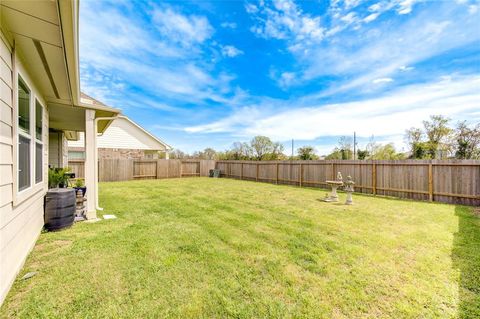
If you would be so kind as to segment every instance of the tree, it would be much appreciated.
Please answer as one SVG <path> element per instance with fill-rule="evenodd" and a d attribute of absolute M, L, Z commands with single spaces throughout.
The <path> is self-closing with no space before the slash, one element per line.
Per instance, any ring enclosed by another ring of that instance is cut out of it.
<path fill-rule="evenodd" d="M 185 153 L 180 150 L 176 149 L 170 153 L 170 158 L 173 159 L 181 159 L 188 158 L 188 154 Z"/>
<path fill-rule="evenodd" d="M 284 145 L 279 142 L 274 142 L 272 151 L 269 155 L 268 153 L 268 159 L 271 160 L 281 160 L 286 158 L 286 157 L 283 152 L 284 150 Z"/>
<path fill-rule="evenodd" d="M 300 147 L 297 151 L 299 159 L 304 160 L 314 160 L 318 159 L 318 157 L 315 153 L 314 147 L 310 146 L 305 146 L 304 147 Z"/>
<path fill-rule="evenodd" d="M 250 146 L 246 143 L 238 142 L 234 142 L 231 149 L 225 153 L 229 160 L 230 159 L 235 160 L 246 160 L 251 159 L 252 153 Z"/>
<path fill-rule="evenodd" d="M 353 154 L 352 139 L 349 137 L 343 136 L 339 139 L 338 143 L 338 147 L 335 147 L 331 154 L 327 155 L 325 159 L 335 159 L 348 160 L 353 158 Z"/>
<path fill-rule="evenodd" d="M 466 121 L 458 122 L 455 132 L 456 149 L 455 150 L 455 157 L 459 159 L 480 159 L 480 123 L 477 123 L 474 127 L 470 128 L 466 123 Z"/>
<path fill-rule="evenodd" d="M 449 119 L 441 115 L 430 115 L 430 121 L 423 121 L 423 123 L 428 144 L 428 153 L 432 159 L 438 158 L 439 152 L 445 153 L 449 151 L 451 146 L 448 142 L 448 136 L 452 133 L 452 129 L 448 127 Z"/>
<path fill-rule="evenodd" d="M 426 157 L 426 146 L 422 141 L 424 137 L 424 134 L 420 128 L 411 127 L 411 128 L 405 131 L 405 140 L 410 147 L 411 157 L 415 159 L 422 159 Z"/>
<path fill-rule="evenodd" d="M 412 145 L 411 158 L 416 159 L 429 159 L 431 158 L 430 145 L 428 142 L 417 142 Z"/>
<path fill-rule="evenodd" d="M 393 160 L 404 159 L 406 155 L 402 153 L 398 153 L 395 148 L 393 143 L 389 143 L 384 145 L 373 142 L 371 142 L 368 147 L 369 149 L 370 155 L 367 159 L 376 160 Z"/>
<path fill-rule="evenodd" d="M 250 144 L 251 148 L 252 148 L 254 157 L 258 160 L 262 160 L 265 155 L 273 150 L 273 142 L 268 137 L 264 136 L 256 136 L 251 140 Z"/>
<path fill-rule="evenodd" d="M 368 150 L 364 149 L 366 150 L 358 150 L 357 155 L 358 155 L 358 159 L 360 160 L 364 160 L 368 158 L 370 154 Z"/>
<path fill-rule="evenodd" d="M 216 155 L 217 153 L 214 149 L 210 148 L 205 148 L 203 152 L 201 153 L 201 157 L 199 158 L 211 160 L 216 159 Z"/>
<path fill-rule="evenodd" d="M 327 160 L 340 160 L 345 158 L 342 158 L 344 154 L 338 147 L 335 147 L 332 152 L 333 153 L 328 154 L 325 158 Z"/>

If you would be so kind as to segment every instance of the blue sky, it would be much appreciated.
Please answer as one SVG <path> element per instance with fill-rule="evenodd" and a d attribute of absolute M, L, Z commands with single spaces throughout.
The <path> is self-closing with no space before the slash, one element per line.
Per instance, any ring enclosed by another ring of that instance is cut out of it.
<path fill-rule="evenodd" d="M 320 154 L 327 154 L 335 145 L 339 136 L 357 133 L 361 148 L 374 136 L 376 142 L 394 142 L 398 150 L 403 148 L 403 133 L 408 127 L 417 126 L 431 114 L 443 114 L 455 121 L 466 120 L 472 123 L 480 121 L 480 0 L 424 1 L 420 0 L 268 1 L 105 1 L 82 0 L 80 10 L 80 52 L 81 86 L 83 91 L 109 105 L 122 109 L 123 113 L 176 148 L 190 152 L 208 147 L 225 150 L 235 141 L 247 141 L 256 135 L 265 135 L 284 143 L 288 151 L 292 137 L 297 145 L 314 145 Z"/>

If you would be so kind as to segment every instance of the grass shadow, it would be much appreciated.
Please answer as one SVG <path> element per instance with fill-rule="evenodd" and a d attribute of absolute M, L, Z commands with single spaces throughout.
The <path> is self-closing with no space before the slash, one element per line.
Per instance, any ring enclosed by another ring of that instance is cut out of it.
<path fill-rule="evenodd" d="M 480 318 L 480 217 L 474 213 L 472 207 L 460 206 L 456 206 L 455 213 L 458 218 L 458 231 L 454 236 L 452 252 L 452 258 L 454 267 L 459 270 L 460 274 L 459 283 L 459 295 L 458 318 Z"/>

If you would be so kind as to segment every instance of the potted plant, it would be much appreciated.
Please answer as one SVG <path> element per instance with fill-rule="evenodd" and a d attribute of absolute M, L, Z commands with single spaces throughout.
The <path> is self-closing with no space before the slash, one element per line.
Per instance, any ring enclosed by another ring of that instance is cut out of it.
<path fill-rule="evenodd" d="M 54 188 L 58 188 L 58 186 L 60 182 L 60 176 L 57 169 L 55 168 L 49 168 L 48 173 L 48 186 L 50 189 Z"/>
<path fill-rule="evenodd" d="M 80 178 L 77 178 L 74 184 L 74 187 L 76 191 L 81 190 L 83 195 L 84 197 L 86 193 L 86 189 L 87 189 L 84 183 L 84 179 Z"/>
<path fill-rule="evenodd" d="M 68 187 L 68 186 L 70 179 L 71 174 L 69 174 L 70 170 L 70 168 L 66 167 L 64 168 L 49 168 L 48 177 L 48 182 L 49 188 L 64 188 Z"/>

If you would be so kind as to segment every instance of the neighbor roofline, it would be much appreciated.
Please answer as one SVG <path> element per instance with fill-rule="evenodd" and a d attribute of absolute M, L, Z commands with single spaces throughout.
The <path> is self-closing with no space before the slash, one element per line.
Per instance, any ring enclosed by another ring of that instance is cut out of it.
<path fill-rule="evenodd" d="M 126 116 L 120 116 L 119 119 L 124 119 L 128 121 L 141 130 L 155 140 L 161 144 L 165 146 L 166 150 L 170 151 L 173 150 L 173 147 L 166 143 L 162 140 L 157 137 L 143 128 L 143 127 L 136 123 L 132 120 Z"/>

